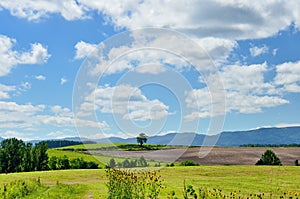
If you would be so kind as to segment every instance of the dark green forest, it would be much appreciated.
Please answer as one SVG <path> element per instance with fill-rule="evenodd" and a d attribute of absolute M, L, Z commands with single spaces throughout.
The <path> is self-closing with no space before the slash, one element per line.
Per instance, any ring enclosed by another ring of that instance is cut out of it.
<path fill-rule="evenodd" d="M 21 140 L 14 138 L 4 139 L 0 144 L 0 173 L 28 172 L 33 171 L 55 170 L 64 169 L 94 169 L 98 168 L 98 164 L 94 162 L 87 162 L 80 158 L 69 160 L 67 156 L 61 157 L 51 157 L 50 160 L 47 153 L 48 147 L 49 149 L 47 142 L 43 141 L 38 143 L 34 145 L 31 143 L 26 143 Z"/>

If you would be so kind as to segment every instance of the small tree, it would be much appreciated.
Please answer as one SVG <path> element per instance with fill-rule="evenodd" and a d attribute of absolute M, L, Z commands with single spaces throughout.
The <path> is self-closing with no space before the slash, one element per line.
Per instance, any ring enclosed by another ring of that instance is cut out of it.
<path fill-rule="evenodd" d="M 280 160 L 272 150 L 266 150 L 264 154 L 262 155 L 260 161 L 259 159 L 257 163 L 255 164 L 257 165 L 282 165 Z"/>
<path fill-rule="evenodd" d="M 142 147 L 143 144 L 147 142 L 147 137 L 145 133 L 140 133 L 138 137 L 137 138 L 137 143 Z"/>

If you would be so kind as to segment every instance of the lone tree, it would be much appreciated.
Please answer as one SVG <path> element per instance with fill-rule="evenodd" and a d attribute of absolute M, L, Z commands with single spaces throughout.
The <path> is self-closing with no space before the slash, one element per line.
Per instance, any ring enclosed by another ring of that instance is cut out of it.
<path fill-rule="evenodd" d="M 260 161 L 259 159 L 257 163 L 255 164 L 257 165 L 282 165 L 280 160 L 272 150 L 266 150 L 264 154 L 262 155 Z"/>
<path fill-rule="evenodd" d="M 137 143 L 142 147 L 143 144 L 147 142 L 147 137 L 145 133 L 140 133 L 137 138 Z"/>

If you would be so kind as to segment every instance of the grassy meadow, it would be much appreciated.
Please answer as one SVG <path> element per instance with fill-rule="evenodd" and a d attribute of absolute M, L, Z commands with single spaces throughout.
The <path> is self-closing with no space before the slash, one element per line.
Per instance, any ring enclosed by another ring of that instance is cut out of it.
<path fill-rule="evenodd" d="M 54 156 L 58 157 L 62 157 L 66 155 L 70 160 L 77 158 L 81 158 L 86 161 L 88 162 L 90 161 L 98 163 L 99 167 L 101 168 L 105 168 L 105 167 L 109 162 L 112 157 L 117 162 L 122 162 L 127 158 L 119 157 L 115 157 L 104 155 L 92 155 L 88 153 L 83 153 L 85 152 L 78 149 L 98 149 L 104 147 L 108 147 L 111 145 L 109 144 L 89 144 L 87 145 L 78 145 L 65 147 L 53 149 L 49 149 L 47 152 L 49 157 L 50 158 Z M 152 160 L 147 160 L 149 166 L 153 166 L 158 163 L 158 161 Z M 116 145 L 112 145 L 110 146 L 114 146 Z M 163 162 L 162 165 L 164 164 Z"/>
<path fill-rule="evenodd" d="M 287 196 L 293 196 L 293 198 L 300 197 L 300 186 L 299 182 L 300 176 L 300 167 L 276 166 L 210 166 L 182 167 L 170 167 L 160 168 L 158 171 L 163 181 L 164 188 L 160 194 L 160 198 L 167 198 L 170 192 L 173 190 L 178 198 L 183 198 L 183 180 L 187 184 L 192 184 L 197 191 L 198 188 L 219 189 L 226 194 L 235 194 L 246 197 L 255 194 L 263 193 L 268 198 L 280 198 L 281 195 L 290 198 Z M 30 179 L 39 177 L 44 184 L 54 186 L 55 192 L 59 192 L 60 188 L 55 187 L 57 182 L 70 185 L 77 195 L 86 198 L 107 198 L 107 189 L 104 182 L 107 182 L 106 173 L 104 169 L 99 169 L 95 170 L 68 170 L 54 171 L 34 172 L 22 173 L 0 174 L 0 185 L 19 179 Z M 66 188 L 60 190 L 64 192 Z"/>

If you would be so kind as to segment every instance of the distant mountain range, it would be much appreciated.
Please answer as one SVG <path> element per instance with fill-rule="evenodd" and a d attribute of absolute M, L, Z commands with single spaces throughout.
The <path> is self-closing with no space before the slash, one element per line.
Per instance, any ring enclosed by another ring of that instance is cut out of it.
<path fill-rule="evenodd" d="M 300 127 L 288 127 L 284 128 L 262 128 L 253 130 L 245 131 L 223 132 L 217 135 L 207 136 L 202 134 L 190 133 L 172 133 L 164 135 L 158 136 L 152 136 L 148 138 L 147 143 L 152 144 L 177 145 L 185 145 L 198 146 L 205 145 L 228 146 L 238 146 L 250 144 L 263 144 L 261 145 L 270 144 L 274 145 L 285 144 L 300 144 Z M 100 143 L 104 143 L 108 141 L 113 142 L 136 143 L 136 138 L 129 138 L 125 139 L 117 137 L 111 137 L 107 139 L 98 139 L 97 142 Z"/>
<path fill-rule="evenodd" d="M 205 145 L 228 146 L 237 146 L 251 144 L 260 144 L 264 145 L 269 144 L 275 145 L 286 144 L 300 144 L 300 127 L 287 127 L 285 128 L 262 128 L 253 130 L 243 131 L 223 132 L 217 135 L 207 136 L 202 134 L 190 133 L 170 133 L 165 135 L 153 136 L 148 137 L 147 143 L 152 144 L 175 145 L 183 145 L 198 146 Z M 118 137 L 112 137 L 108 138 L 96 139 L 90 141 L 94 141 L 98 143 L 118 142 L 127 143 L 136 143 L 136 138 L 128 138 L 126 139 Z M 73 137 L 68 137 L 63 140 L 81 141 L 85 141 L 89 140 L 85 138 Z M 40 140 L 33 140 L 34 144 Z M 0 142 L 2 139 L 0 137 Z"/>

